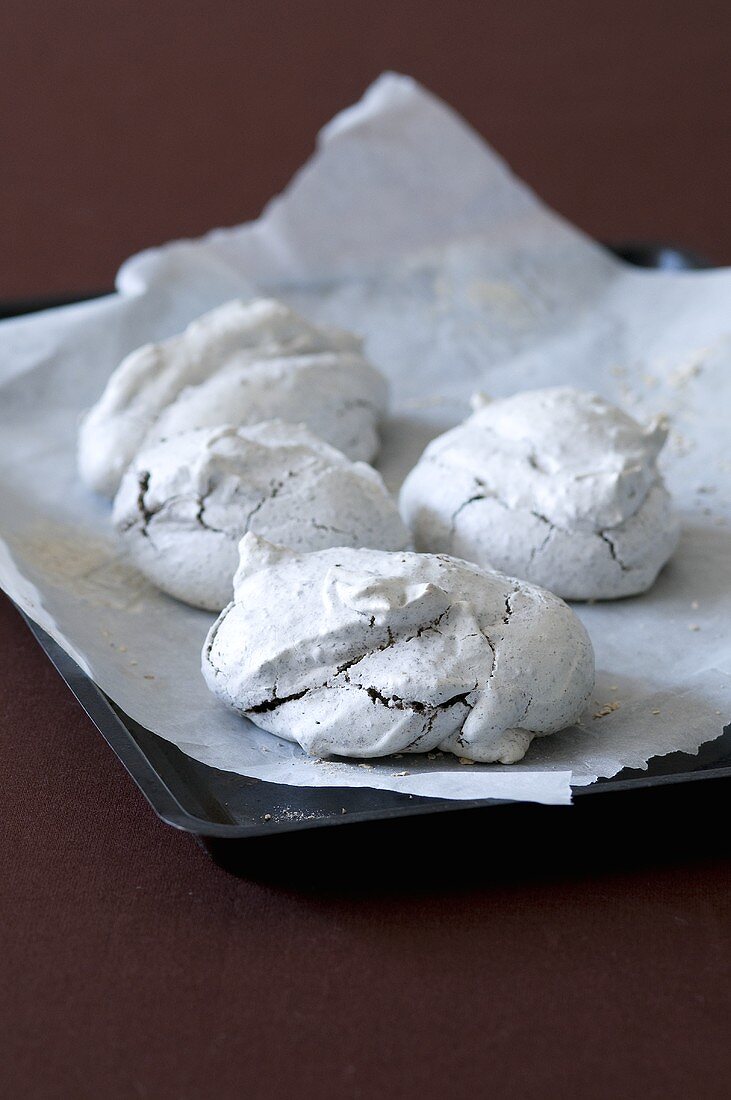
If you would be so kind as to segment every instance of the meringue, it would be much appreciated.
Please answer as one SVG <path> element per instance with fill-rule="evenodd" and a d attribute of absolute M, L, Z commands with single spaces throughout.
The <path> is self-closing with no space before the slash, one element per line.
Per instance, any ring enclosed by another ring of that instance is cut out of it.
<path fill-rule="evenodd" d="M 670 497 L 655 462 L 667 436 L 667 427 L 660 419 L 645 427 L 598 395 L 566 387 L 524 392 L 482 405 L 463 424 L 433 440 L 403 484 L 400 497 L 401 514 L 412 529 L 418 550 L 449 553 L 516 575 L 547 588 L 568 600 L 612 599 L 643 592 L 651 586 L 677 545 L 679 530 Z"/>
<path fill-rule="evenodd" d="M 232 300 L 192 322 L 181 335 L 132 351 L 112 375 L 101 398 L 84 419 L 79 432 L 78 460 L 81 476 L 88 486 L 112 498 L 126 468 L 139 447 L 179 430 L 230 423 L 244 425 L 275 418 L 305 423 L 311 430 L 355 460 L 372 460 L 378 449 L 377 425 L 388 403 L 386 379 L 361 355 L 361 340 L 347 332 L 310 324 L 282 303 L 266 298 L 249 301 Z"/>
<path fill-rule="evenodd" d="M 264 729 L 296 743 L 313 756 L 325 757 L 333 754 L 363 758 L 440 749 L 471 761 L 513 763 L 522 758 L 533 738 L 558 731 L 580 718 L 595 683 L 593 649 L 583 626 L 565 602 L 540 588 L 450 557 L 338 547 L 304 555 L 274 545 L 249 532 L 240 543 L 241 561 L 234 580 L 234 599 L 211 628 L 203 650 L 202 669 L 209 688 L 223 702 Z"/>
<path fill-rule="evenodd" d="M 133 563 L 160 589 L 193 606 L 218 611 L 232 598 L 232 579 L 238 563 L 238 542 L 250 530 L 298 551 L 311 551 L 337 545 L 399 550 L 409 546 L 410 536 L 379 474 L 363 462 L 354 463 L 301 426 L 275 421 L 237 429 L 231 426 L 190 430 L 140 450 L 125 473 L 114 504 L 113 521 Z"/>

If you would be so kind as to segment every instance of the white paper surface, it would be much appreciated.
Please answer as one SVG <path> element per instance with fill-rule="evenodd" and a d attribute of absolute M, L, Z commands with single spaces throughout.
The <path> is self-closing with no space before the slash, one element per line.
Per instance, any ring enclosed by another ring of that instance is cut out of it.
<path fill-rule="evenodd" d="M 118 293 L 103 300 L 0 324 L 0 582 L 7 592 L 62 645 L 128 714 L 197 759 L 216 767 L 283 783 L 369 786 L 455 798 L 503 797 L 556 803 L 570 800 L 570 788 L 676 750 L 690 751 L 719 735 L 731 715 L 731 459 L 727 441 L 731 394 L 731 270 L 674 275 L 637 271 L 619 263 L 546 208 L 451 111 L 408 78 L 387 75 L 322 131 L 316 154 L 256 223 L 155 249 L 130 259 L 119 272 Z M 598 672 L 595 700 L 581 727 L 534 743 L 525 761 L 513 766 L 461 765 L 450 757 L 389 759 L 370 765 L 317 761 L 227 712 L 208 694 L 199 671 L 199 652 L 211 617 L 157 594 L 121 557 L 109 527 L 109 506 L 80 485 L 74 464 L 78 417 L 98 398 L 107 377 L 125 354 L 144 342 L 177 333 L 191 318 L 232 297 L 259 293 L 279 297 L 314 320 L 335 323 L 365 335 L 367 354 L 391 379 L 394 404 L 378 466 L 394 490 L 432 436 L 463 419 L 473 390 L 500 397 L 525 388 L 567 383 L 594 389 L 640 418 L 668 412 L 674 427 L 663 467 L 684 521 L 680 549 L 649 595 L 614 603 L 575 605 L 595 644 Z M 600 719 L 592 716 L 609 703 L 620 704 Z"/>

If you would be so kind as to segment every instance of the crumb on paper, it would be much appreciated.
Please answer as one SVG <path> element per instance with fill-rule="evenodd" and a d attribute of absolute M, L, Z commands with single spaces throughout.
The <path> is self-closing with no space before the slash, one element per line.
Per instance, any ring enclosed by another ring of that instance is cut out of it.
<path fill-rule="evenodd" d="M 366 763 L 359 763 L 358 765 L 360 768 L 373 770 L 373 765 Z"/>
<path fill-rule="evenodd" d="M 143 678 L 146 680 L 154 680 L 155 678 L 156 677 L 152 674 L 144 674 Z"/>
<path fill-rule="evenodd" d="M 616 711 L 621 705 L 619 701 L 614 700 L 601 706 L 600 709 L 593 714 L 593 718 L 596 719 L 602 718 Z"/>
<path fill-rule="evenodd" d="M 661 712 L 660 708 L 653 708 L 651 712 L 654 715 L 659 715 Z"/>
<path fill-rule="evenodd" d="M 692 440 L 685 436 L 677 430 L 670 431 L 669 442 L 671 447 L 678 456 L 683 457 L 691 453 L 695 448 L 695 444 Z"/>
<path fill-rule="evenodd" d="M 466 299 L 474 306 L 491 311 L 501 321 L 517 328 L 522 327 L 532 319 L 535 313 L 535 303 L 528 298 L 521 288 L 505 280 L 477 278 L 470 281 L 466 287 Z"/>
<path fill-rule="evenodd" d="M 688 630 L 694 632 L 696 632 L 700 630 L 700 625 L 697 623 L 690 623 L 692 624 L 688 624 Z"/>
<path fill-rule="evenodd" d="M 710 347 L 704 347 L 699 349 L 680 364 L 671 372 L 668 378 L 669 383 L 672 387 L 677 389 L 683 387 L 694 378 L 701 374 L 703 361 L 710 351 Z"/>
<path fill-rule="evenodd" d="M 474 760 L 464 757 L 458 757 L 458 763 L 464 765 L 473 765 L 476 763 Z"/>

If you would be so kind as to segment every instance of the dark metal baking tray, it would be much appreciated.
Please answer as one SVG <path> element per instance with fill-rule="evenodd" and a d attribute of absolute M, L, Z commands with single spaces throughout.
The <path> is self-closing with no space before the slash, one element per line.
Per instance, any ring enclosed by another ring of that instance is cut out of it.
<path fill-rule="evenodd" d="M 39 626 L 26 617 L 29 627 L 90 718 L 98 728 L 161 819 L 171 825 L 194 834 L 216 860 L 230 869 L 238 869 L 245 839 L 339 824 L 374 821 L 494 807 L 507 804 L 493 799 L 463 801 L 415 796 L 398 792 L 364 788 L 299 787 L 275 784 L 218 770 L 193 760 L 172 744 L 150 732 L 124 714 Z M 731 776 L 731 723 L 717 739 L 704 745 L 696 756 L 678 753 L 653 760 L 646 771 L 626 770 L 615 777 L 574 791 L 584 804 L 586 795 L 665 787 L 701 780 L 726 780 Z M 694 269 L 709 266 L 696 255 L 665 245 L 625 244 L 611 250 L 634 264 L 667 270 Z M 56 298 L 10 303 L 0 306 L 0 317 L 15 316 L 71 302 L 71 298 Z"/>

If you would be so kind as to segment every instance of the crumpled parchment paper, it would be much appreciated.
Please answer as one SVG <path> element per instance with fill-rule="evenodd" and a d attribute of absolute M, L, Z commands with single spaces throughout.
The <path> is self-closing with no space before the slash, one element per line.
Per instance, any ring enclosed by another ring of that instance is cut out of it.
<path fill-rule="evenodd" d="M 500 797 L 558 803 L 570 800 L 570 784 L 584 784 L 675 750 L 691 752 L 720 734 L 731 713 L 731 458 L 727 445 L 731 390 L 731 270 L 682 274 L 644 272 L 619 263 L 543 205 L 457 116 L 409 78 L 386 74 L 321 132 L 315 155 L 257 222 L 144 252 L 122 265 L 114 296 L 0 325 L 0 583 L 13 599 L 52 635 L 130 716 L 208 765 L 282 783 L 369 786 L 454 798 Z M 389 759 L 369 764 L 315 760 L 225 711 L 207 691 L 199 671 L 200 649 L 211 617 L 157 594 L 124 560 L 110 530 L 108 504 L 91 496 L 75 475 L 75 440 L 80 414 L 95 401 L 119 359 L 141 343 L 175 334 L 193 317 L 232 297 L 262 294 L 277 296 L 313 319 L 337 324 L 365 335 L 367 354 L 391 379 L 394 404 L 378 466 L 394 490 L 431 437 L 462 419 L 475 389 L 497 397 L 525 388 L 567 383 L 595 389 L 640 418 L 667 412 L 674 424 L 663 467 L 682 516 L 683 534 L 676 556 L 648 596 L 576 608 L 595 642 L 598 672 L 594 702 L 579 727 L 534 743 L 523 763 L 509 767 L 460 764 L 451 757 Z"/>

